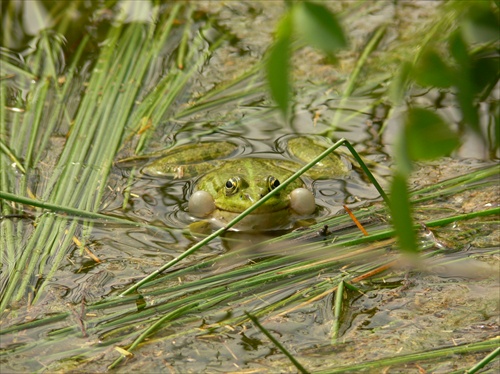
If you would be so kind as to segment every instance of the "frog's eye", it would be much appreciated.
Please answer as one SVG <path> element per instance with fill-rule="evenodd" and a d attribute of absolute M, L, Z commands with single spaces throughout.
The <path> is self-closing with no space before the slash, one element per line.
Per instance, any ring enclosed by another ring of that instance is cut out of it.
<path fill-rule="evenodd" d="M 272 176 L 268 176 L 267 179 L 268 190 L 271 191 L 279 186 L 280 184 L 279 180 Z"/>
<path fill-rule="evenodd" d="M 225 185 L 225 192 L 226 196 L 229 196 L 235 194 L 238 190 L 240 186 L 241 182 L 240 178 L 238 177 L 233 177 L 228 180 Z"/>

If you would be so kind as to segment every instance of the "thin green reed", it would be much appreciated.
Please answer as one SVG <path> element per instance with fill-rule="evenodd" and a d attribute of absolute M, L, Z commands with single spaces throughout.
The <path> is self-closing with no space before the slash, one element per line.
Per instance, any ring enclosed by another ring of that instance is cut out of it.
<path fill-rule="evenodd" d="M 44 112 L 44 106 L 46 102 L 47 94 L 51 81 L 47 78 L 42 78 L 41 82 L 37 84 L 32 103 L 34 106 L 33 111 L 28 110 L 28 113 L 33 113 L 32 116 L 25 116 L 24 118 L 28 128 L 30 126 L 29 132 L 30 136 L 25 156 L 24 167 L 27 171 L 31 169 L 36 165 L 32 165 L 32 155 L 34 150 L 37 145 L 37 141 L 42 123 L 42 116 Z"/>
<path fill-rule="evenodd" d="M 63 242 L 65 235 L 72 236 L 73 232 L 64 232 L 68 221 L 45 214 L 39 218 L 34 232 L 23 251 L 22 255 L 16 265 L 16 271 L 10 278 L 6 293 L 0 305 L 2 311 L 10 302 L 10 296 L 17 290 L 13 297 L 15 301 L 19 300 L 25 295 L 29 285 L 33 280 L 33 274 L 41 273 L 44 267 L 42 260 L 46 260 L 56 252 L 59 243 Z M 74 193 L 77 176 L 81 169 L 85 155 L 91 142 L 87 142 L 87 147 L 81 148 L 86 143 L 81 141 L 80 134 L 77 123 L 75 123 L 52 177 L 46 187 L 44 199 L 64 205 L 67 203 L 68 197 Z M 58 265 L 58 261 L 51 261 L 53 267 Z M 87 128 L 87 134 L 92 134 L 93 129 Z M 67 173 L 67 168 L 73 168 L 73 173 Z M 80 128 L 85 127 L 80 124 Z"/>
<path fill-rule="evenodd" d="M 13 221 L 5 218 L 0 221 L 0 242 L 3 248 L 0 259 L 0 268 L 6 266 L 6 271 L 11 272 L 15 257 L 15 244 L 14 240 L 15 234 L 15 229 Z M 3 141 L 6 137 L 7 132 L 6 123 L 6 114 L 7 100 L 6 102 L 7 90 L 5 85 L 2 81 L 0 84 L 0 140 L 4 145 Z M 0 155 L 0 190 L 6 190 L 10 184 L 7 171 L 7 166 L 9 163 L 6 152 L 2 152 Z M 0 215 L 7 216 L 13 213 L 13 210 L 7 202 L 0 202 L 1 210 Z"/>
<path fill-rule="evenodd" d="M 78 84 L 73 83 L 76 73 L 77 64 L 79 63 L 89 39 L 89 35 L 84 35 L 75 53 L 67 72 L 64 77 L 64 84 L 60 89 L 56 83 L 55 87 L 57 98 L 55 101 L 55 107 L 50 110 L 49 118 L 47 122 L 44 126 L 44 130 L 41 136 L 37 150 L 33 158 L 33 165 L 37 165 L 46 149 L 50 138 L 53 134 L 55 128 L 60 121 L 64 120 L 69 124 L 72 120 L 71 116 L 66 105 L 67 99 L 72 95 L 76 95 L 79 88 Z"/>
<path fill-rule="evenodd" d="M 121 27 L 111 28 L 107 42 L 107 46 L 102 50 L 90 80 L 87 92 L 83 99 L 70 132 L 70 136 L 56 167 L 56 171 L 48 183 L 48 191 L 53 186 L 56 192 L 50 194 L 49 201 L 56 204 L 67 205 L 76 197 L 75 190 L 81 182 L 87 183 L 86 179 L 82 178 L 81 172 L 88 173 L 83 166 L 89 154 L 96 150 L 93 146 L 94 137 L 103 112 L 109 103 L 107 97 L 100 97 L 100 91 L 105 89 L 105 85 L 110 83 L 108 74 L 113 74 L 110 67 L 114 54 L 114 50 L 121 32 Z"/>
<path fill-rule="evenodd" d="M 126 47 L 120 50 L 114 63 L 108 70 L 117 74 L 111 75 L 112 79 L 106 81 L 102 93 L 103 110 L 95 120 L 95 132 L 88 138 L 92 138 L 92 148 L 89 154 L 85 159 L 85 164 L 91 167 L 83 167 L 78 178 L 86 183 L 77 183 L 72 195 L 67 199 L 63 200 L 63 204 L 77 207 L 84 210 L 93 211 L 97 210 L 100 204 L 100 200 L 105 190 L 107 177 L 110 171 L 114 157 L 127 122 L 127 114 L 132 110 L 139 86 L 139 84 L 128 84 L 133 79 L 141 80 L 142 76 L 149 64 L 140 64 L 141 59 L 136 56 L 148 53 L 141 49 L 141 45 L 148 46 L 143 42 L 144 32 L 144 25 L 134 24 L 125 30 L 119 41 Z M 71 235 L 66 235 L 61 246 L 62 251 L 53 246 L 55 261 L 48 274 L 48 278 L 56 272 L 58 265 L 64 257 L 65 251 L 71 244 Z M 91 222 L 84 222 L 85 234 L 89 234 L 92 226 Z M 74 233 L 77 228 L 76 221 L 73 221 L 68 231 Z M 134 66 L 140 66 L 142 72 L 133 71 Z M 61 225 L 65 226 L 65 222 L 61 221 Z M 122 112 L 126 115 L 118 115 Z"/>
<path fill-rule="evenodd" d="M 8 141 L 7 146 L 9 146 L 13 153 L 19 156 L 24 154 L 25 169 L 29 171 L 32 156 L 42 118 L 41 114 L 50 84 L 50 79 L 45 77 L 38 83 L 34 83 L 30 78 L 23 74 L 17 76 L 20 85 L 33 88 L 25 103 L 20 93 L 16 104 L 25 111 L 21 116 L 17 110 L 13 114 L 9 137 L 6 126 L 5 111 L 7 107 L 4 94 L 2 100 L 2 138 Z M 31 227 L 26 227 L 21 220 L 17 224 L 17 229 L 15 233 L 11 222 L 7 220 L 1 225 L 6 228 L 2 234 L 1 239 L 8 249 L 7 253 L 2 253 L 3 260 L 7 262 L 7 270 L 2 277 L 9 277 L 10 282 L 1 282 L 4 285 L 2 302 L 0 309 L 3 310 L 2 304 L 6 304 L 3 300 L 9 300 L 22 273 L 20 269 L 26 268 L 26 263 L 31 251 L 19 253 L 24 237 L 30 234 Z M 16 190 L 22 195 L 26 195 L 28 180 L 26 174 L 17 175 L 12 168 L 7 169 L 2 166 L 2 191 Z M 41 48 L 30 58 L 40 64 L 46 52 Z M 12 213 L 16 212 L 3 203 L 3 211 Z M 37 242 L 38 235 L 34 235 L 33 243 Z"/>
<path fill-rule="evenodd" d="M 144 40 L 144 27 L 138 24 L 131 27 L 131 34 L 128 39 L 127 48 L 112 69 L 122 71 L 122 76 L 116 81 L 123 82 L 119 85 L 110 86 L 109 95 L 115 98 L 113 105 L 108 106 L 107 110 L 103 115 L 103 122 L 114 121 L 121 128 L 125 129 L 134 106 L 134 102 L 141 87 L 141 82 L 148 69 L 154 51 L 151 47 L 149 39 Z M 96 138 L 95 146 L 103 150 L 103 154 L 93 154 L 94 158 L 89 158 L 88 163 L 95 166 L 102 174 L 108 175 L 117 151 L 122 142 L 123 132 L 109 131 L 110 127 L 100 126 Z M 81 208 L 88 211 L 97 211 L 101 203 L 102 197 L 106 189 L 103 184 L 104 178 L 93 178 L 87 188 L 97 191 L 96 198 L 88 201 Z M 83 244 L 93 227 L 93 222 L 87 222 L 84 226 Z M 128 66 L 120 68 L 121 61 L 128 61 Z"/>
<path fill-rule="evenodd" d="M 142 133 L 136 147 L 136 153 L 140 155 L 160 121 L 170 109 L 175 100 L 187 85 L 188 82 L 198 70 L 201 65 L 208 57 L 212 50 L 218 46 L 224 40 L 224 36 L 218 39 L 209 51 L 199 56 L 195 55 L 205 41 L 200 32 L 194 39 L 190 48 L 184 59 L 186 65 L 185 69 L 171 68 L 171 72 L 162 79 L 159 83 L 159 90 L 155 90 L 145 100 L 146 107 L 140 107 L 137 112 L 139 114 L 147 114 L 147 117 L 136 118 L 137 122 L 145 118 L 151 118 L 151 125 L 148 130 Z M 210 21 L 204 28 L 211 27 Z"/>
<path fill-rule="evenodd" d="M 28 285 L 34 282 L 34 274 L 42 274 L 45 269 L 45 263 L 50 263 L 52 267 L 48 274 L 53 273 L 64 257 L 77 226 L 75 220 L 69 227 L 67 219 L 59 217 L 55 217 L 51 214 L 44 214 L 38 220 L 36 228 L 11 273 L 0 306 L 3 311 L 9 303 L 23 298 L 28 289 Z M 83 163 L 88 152 L 100 152 L 97 148 L 91 148 L 93 136 L 98 122 L 91 123 L 90 129 L 85 119 L 91 118 L 91 114 L 95 114 L 95 106 L 99 103 L 94 93 L 92 99 L 84 100 L 90 96 L 85 96 L 63 152 L 43 195 L 44 200 L 47 200 L 65 205 L 74 197 L 79 195 L 74 193 L 76 185 L 80 182 L 78 177 L 84 167 Z M 121 31 L 120 27 L 111 29 L 108 41 L 112 42 L 103 51 L 100 57 L 108 60 L 97 64 L 97 74 L 91 77 L 90 89 L 101 87 L 106 78 L 106 67 L 111 59 L 114 47 L 113 41 L 117 41 Z M 42 107 L 37 107 L 34 116 L 41 118 Z M 94 195 L 95 191 L 89 189 L 85 199 L 89 199 Z M 87 111 L 85 115 L 81 116 L 82 110 Z M 87 142 L 82 140 L 87 134 Z M 39 287 L 43 288 L 44 282 Z M 30 142 L 34 145 L 34 139 Z"/>
<path fill-rule="evenodd" d="M 42 200 L 54 205 L 80 209 L 84 212 L 94 212 L 99 208 L 115 155 L 123 140 L 128 136 L 125 130 L 134 128 L 133 113 L 137 113 L 136 100 L 144 86 L 143 82 L 154 59 L 161 53 L 181 4 L 175 4 L 166 22 L 153 23 L 148 25 L 140 24 L 121 25 L 119 21 L 116 26 L 111 28 L 90 77 L 63 150 L 44 191 L 39 192 Z M 34 303 L 48 281 L 55 272 L 71 246 L 72 238 L 79 226 L 75 220 L 69 221 L 64 217 L 44 214 L 37 219 L 36 228 L 19 258 L 7 284 L 0 308 L 5 308 L 11 301 L 22 299 L 34 279 L 33 274 L 45 274 L 43 281 L 38 283 Z M 186 72 L 173 71 L 167 81 L 174 84 L 163 85 L 160 91 L 155 90 L 152 102 L 156 104 L 154 110 L 158 119 L 166 113 L 175 99 L 207 55 L 199 55 Z M 57 123 L 56 119 L 67 118 L 69 114 L 64 105 L 59 105 L 50 117 L 50 128 Z M 73 91 L 64 85 L 58 98 L 62 103 Z M 193 60 L 197 48 L 190 48 L 185 56 L 186 64 Z M 90 233 L 93 223 L 85 222 L 84 227 L 84 238 Z M 40 107 L 36 112 L 41 119 L 45 108 Z M 72 77 L 76 66 L 73 62 L 68 75 Z M 55 64 L 48 61 L 48 69 L 54 72 Z M 77 52 L 77 59 L 82 55 L 83 47 Z M 40 136 L 33 135 L 32 146 Z M 203 42 L 202 38 L 197 38 L 197 45 Z M 51 267 L 45 275 L 47 264 Z M 25 134 L 29 134 L 27 126 Z"/>

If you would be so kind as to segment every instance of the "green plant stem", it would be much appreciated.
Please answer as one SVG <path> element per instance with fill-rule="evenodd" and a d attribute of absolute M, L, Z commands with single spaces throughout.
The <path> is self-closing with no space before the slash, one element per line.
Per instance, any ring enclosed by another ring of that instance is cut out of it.
<path fill-rule="evenodd" d="M 72 83 L 76 73 L 77 65 L 90 38 L 87 33 L 80 42 L 67 72 L 62 90 L 59 90 L 57 84 L 54 85 L 58 93 L 58 99 L 55 108 L 51 109 L 48 123 L 44 126 L 44 130 L 38 145 L 37 148 L 37 152 L 33 158 L 33 165 L 37 165 L 45 151 L 50 138 L 53 134 L 55 127 L 59 123 L 61 114 L 64 116 L 67 123 L 71 123 L 71 117 L 66 107 L 66 102 L 70 96 L 71 90 L 74 90 L 76 85 Z"/>
<path fill-rule="evenodd" d="M 25 121 L 29 121 L 30 131 L 30 137 L 24 161 L 25 165 L 25 169 L 32 169 L 32 157 L 38 136 L 43 110 L 45 104 L 48 91 L 50 84 L 50 80 L 46 78 L 41 81 L 37 86 L 35 91 L 36 93 L 33 99 L 32 105 L 35 105 L 35 108 L 30 111 L 34 112 L 33 118 L 30 116 L 25 116 Z"/>
<path fill-rule="evenodd" d="M 335 129 L 340 121 L 340 117 L 343 109 L 347 100 L 352 94 L 354 90 L 358 77 L 369 56 L 375 49 L 385 33 L 386 27 L 388 26 L 384 25 L 377 29 L 364 49 L 355 66 L 352 72 L 349 77 L 346 88 L 344 90 L 337 109 L 332 120 L 331 124 L 331 128 L 327 134 L 330 139 L 334 136 Z"/>
<path fill-rule="evenodd" d="M 185 20 L 186 18 L 186 25 L 185 25 L 181 41 L 179 45 L 178 53 L 177 58 L 177 67 L 182 70 L 185 66 L 185 62 L 184 58 L 185 58 L 186 49 L 189 37 L 191 33 L 192 18 L 192 14 L 195 8 L 191 5 L 187 8 Z"/>
<path fill-rule="evenodd" d="M 480 361 L 474 365 L 474 366 L 469 369 L 465 371 L 465 374 L 473 374 L 477 372 L 477 371 L 481 369 L 493 360 L 500 355 L 500 347 L 497 347 L 494 351 L 489 354 Z"/>
<path fill-rule="evenodd" d="M 341 280 L 338 285 L 335 295 L 334 314 L 334 321 L 332 329 L 332 335 L 331 337 L 332 343 L 336 343 L 338 336 L 343 302 L 344 284 L 345 284 L 344 280 Z"/>
<path fill-rule="evenodd" d="M 98 220 L 109 221 L 127 225 L 142 226 L 147 227 L 142 224 L 125 219 L 94 212 L 81 210 L 77 208 L 73 208 L 56 204 L 43 202 L 6 192 L 0 191 L 0 198 L 22 204 L 49 210 L 53 212 L 59 212 L 78 217 L 95 219 Z"/>
<path fill-rule="evenodd" d="M 168 321 L 172 320 L 188 311 L 193 309 L 200 303 L 195 302 L 186 305 L 171 312 L 167 314 L 160 318 L 153 324 L 142 333 L 139 336 L 131 345 L 128 349 L 128 351 L 132 351 L 134 349 L 152 333 L 157 330 Z M 117 359 L 107 369 L 111 369 L 117 366 L 126 356 L 122 355 Z"/>
<path fill-rule="evenodd" d="M 191 63 L 189 68 L 185 70 L 180 70 L 176 69 L 165 77 L 160 84 L 164 94 L 160 95 L 156 92 L 152 99 L 146 101 L 151 107 L 139 108 L 137 114 L 143 111 L 149 115 L 145 118 L 151 118 L 151 126 L 148 127 L 148 130 L 142 133 L 136 147 L 136 154 L 141 154 L 146 144 L 156 128 L 157 125 L 171 107 L 175 100 L 182 92 L 188 82 L 210 55 L 213 49 L 218 47 L 225 38 L 225 34 L 216 41 L 207 52 L 202 54 L 196 58 L 195 62 Z M 199 33 L 198 37 L 193 41 L 188 54 L 186 60 L 194 59 L 195 55 L 200 47 L 204 40 L 202 36 L 203 33 Z M 206 27 L 210 26 L 209 22 Z"/>
<path fill-rule="evenodd" d="M 271 341 L 282 353 L 286 355 L 299 372 L 303 374 L 307 374 L 308 372 L 285 348 L 279 341 L 272 336 L 269 331 L 262 326 L 256 317 L 246 311 L 245 313 L 247 316 L 259 329 L 263 333 L 268 337 Z"/>
<path fill-rule="evenodd" d="M 493 208 L 481 211 L 473 212 L 470 213 L 443 218 L 426 222 L 425 225 L 428 227 L 433 227 L 442 226 L 458 221 L 466 220 L 474 218 L 492 215 L 496 215 L 500 214 L 500 207 L 496 207 L 498 208 Z M 415 225 L 415 229 L 417 229 L 419 225 Z"/>
<path fill-rule="evenodd" d="M 412 200 L 412 203 L 416 203 L 436 198 L 437 197 L 441 197 L 446 194 L 456 193 L 458 191 L 467 189 L 477 181 L 481 181 L 490 177 L 497 177 L 494 183 L 498 183 L 498 177 L 500 170 L 500 165 L 496 164 L 489 167 L 482 169 L 463 175 L 417 190 L 410 193 L 410 196 L 418 196 Z"/>
<path fill-rule="evenodd" d="M 450 217 L 426 222 L 425 224 L 429 227 L 433 227 L 445 225 L 460 220 L 464 220 L 482 216 L 494 215 L 500 213 L 500 208 L 494 208 L 488 210 Z M 170 267 L 172 262 L 176 263 L 192 253 L 199 248 L 200 244 L 205 245 L 208 241 L 204 242 L 202 241 L 185 252 L 183 254 L 141 280 L 141 281 L 130 287 L 119 296 L 125 296 L 153 279 L 160 273 L 168 267 Z M 341 241 L 330 246 L 333 247 L 352 246 L 364 243 L 390 238 L 394 236 L 394 230 L 390 229 L 385 229 L 380 232 L 347 241 Z M 211 237 L 215 238 L 217 233 L 224 231 L 224 229 L 220 229 L 205 239 L 205 240 Z M 414 226 L 415 231 L 420 228 L 419 224 Z"/>
<path fill-rule="evenodd" d="M 0 260 L 0 266 L 5 264 L 7 267 L 5 272 L 10 273 L 14 267 L 16 248 L 14 237 L 15 237 L 15 228 L 12 222 L 5 221 L 0 223 L 0 243 L 2 243 L 2 248 Z M 7 155 L 11 160 L 15 162 L 17 167 L 21 170 L 23 169 L 22 165 L 13 154 L 4 142 L 0 140 L 0 145 L 4 154 L 0 154 L 0 190 L 6 190 L 10 187 L 9 175 L 7 171 L 7 161 L 3 155 Z M 0 135 L 3 137 L 7 133 L 6 122 L 6 98 L 7 92 L 5 84 L 0 81 Z M 12 213 L 13 210 L 11 206 L 4 201 L 0 201 L 0 215 L 6 216 Z"/>
<path fill-rule="evenodd" d="M 263 66 L 262 61 L 251 68 L 251 69 L 240 76 L 223 85 L 217 87 L 203 96 L 193 105 L 176 113 L 174 118 L 178 119 L 195 114 L 200 111 L 211 108 L 215 105 L 220 104 L 225 104 L 245 97 L 260 92 L 264 93 L 265 85 L 264 83 L 259 81 L 254 82 L 257 78 L 257 73 L 262 70 Z M 246 80 L 250 80 L 237 94 L 232 93 L 232 90 L 235 90 L 235 86 L 239 85 Z M 212 97 L 222 95 L 222 97 L 211 99 Z"/>
<path fill-rule="evenodd" d="M 106 46 L 102 49 L 96 66 L 90 79 L 87 92 L 84 96 L 65 146 L 52 175 L 41 194 L 42 200 L 51 205 L 45 207 L 55 209 L 71 209 L 75 214 L 98 209 L 104 191 L 114 155 L 122 138 L 124 129 L 129 119 L 128 114 L 133 106 L 138 90 L 138 84 L 131 82 L 132 75 L 140 81 L 149 66 L 147 58 L 153 56 L 146 43 L 142 42 L 144 25 L 140 24 L 122 25 L 118 22 L 117 26 L 110 29 Z M 24 296 L 29 283 L 34 280 L 31 274 L 41 274 L 46 262 L 52 267 L 37 286 L 34 302 L 47 283 L 47 275 L 54 274 L 70 245 L 61 250 L 61 245 L 70 243 L 78 224 L 75 220 L 71 222 L 61 217 L 55 219 L 49 215 L 42 215 L 37 220 L 35 231 L 15 263 L 16 270 L 11 271 L 0 309 L 4 309 L 13 299 L 18 300 Z M 27 117 L 41 118 L 42 107 L 32 105 L 30 114 L 25 116 L 18 140 L 27 139 L 26 134 L 31 134 L 30 149 L 34 149 L 34 137 L 38 132 L 29 128 Z M 46 86 L 42 82 L 37 86 L 40 93 Z M 103 216 L 95 216 L 103 220 Z M 22 146 L 15 147 L 22 150 Z"/>
<path fill-rule="evenodd" d="M 347 141 L 345 140 L 342 144 L 347 147 L 351 153 L 365 173 L 369 179 L 373 184 L 387 205 L 389 202 L 389 200 L 387 196 L 382 188 L 376 179 L 368 168 L 352 145 Z"/>
<path fill-rule="evenodd" d="M 1 61 L 3 73 L 5 73 L 5 75 L 12 74 L 19 75 L 23 77 L 23 78 L 27 80 L 34 81 L 38 80 L 37 76 L 31 72 L 21 68 L 13 64 L 7 60 L 6 59 L 2 59 Z"/>
<path fill-rule="evenodd" d="M 11 160 L 14 164 L 15 163 L 17 168 L 24 174 L 26 173 L 26 169 L 24 168 L 22 164 L 19 160 L 9 148 L 4 143 L 1 139 L 0 141 L 0 150 L 6 154 Z"/>
<path fill-rule="evenodd" d="M 439 349 L 431 351 L 425 352 L 414 353 L 387 358 L 375 361 L 366 362 L 361 364 L 352 365 L 341 367 L 337 367 L 319 371 L 315 374 L 323 374 L 346 373 L 359 372 L 363 370 L 370 370 L 372 371 L 379 368 L 419 361 L 428 360 L 451 355 L 463 354 L 484 351 L 500 345 L 500 338 L 495 338 L 486 341 L 465 345 L 448 348 Z"/>

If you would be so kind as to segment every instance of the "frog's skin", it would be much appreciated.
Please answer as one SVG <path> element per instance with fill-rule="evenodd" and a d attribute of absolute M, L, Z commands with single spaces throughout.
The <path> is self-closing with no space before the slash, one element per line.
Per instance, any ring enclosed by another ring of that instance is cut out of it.
<path fill-rule="evenodd" d="M 308 162 L 323 151 L 326 147 L 317 144 L 313 139 L 306 137 L 299 137 L 288 140 L 288 152 L 292 157 L 302 160 L 302 163 L 287 160 L 247 157 L 223 159 L 237 150 L 237 146 L 229 142 L 207 142 L 177 147 L 161 158 L 147 165 L 143 170 L 145 174 L 153 176 L 172 176 L 176 178 L 191 178 L 201 175 L 197 181 L 194 191 L 189 200 L 188 209 L 191 214 L 197 217 L 211 217 L 216 224 L 223 225 L 245 210 L 289 177 L 304 164 Z M 303 180 L 297 179 L 278 194 L 272 197 L 234 228 L 241 230 L 264 230 L 289 228 L 297 218 L 311 215 L 316 208 L 314 196 L 309 190 L 305 189 Z M 332 154 L 307 172 L 311 179 L 325 179 L 344 175 L 348 168 L 338 156 Z"/>

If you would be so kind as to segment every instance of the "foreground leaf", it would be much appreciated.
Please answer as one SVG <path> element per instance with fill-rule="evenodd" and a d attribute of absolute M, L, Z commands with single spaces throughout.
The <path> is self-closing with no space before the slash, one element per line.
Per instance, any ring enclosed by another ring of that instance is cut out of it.
<path fill-rule="evenodd" d="M 413 72 L 414 79 L 419 84 L 423 86 L 430 86 L 442 88 L 450 88 L 455 82 L 454 77 L 455 73 L 451 67 L 446 64 L 436 50 L 432 49 L 426 49 L 423 53 L 416 65 Z"/>
<path fill-rule="evenodd" d="M 394 177 L 393 182 L 391 186 L 390 207 L 392 219 L 392 223 L 395 229 L 401 251 L 412 253 L 417 253 L 418 251 L 416 244 L 416 236 L 413 227 L 413 221 L 411 215 L 411 210 L 408 191 L 405 177 L 398 173 Z"/>
<path fill-rule="evenodd" d="M 441 117 L 432 111 L 421 108 L 414 108 L 409 111 L 407 121 L 405 125 L 404 140 L 406 151 L 411 159 L 415 161 L 422 160 L 429 160 L 448 155 L 459 145 L 459 140 L 458 136 Z"/>
<path fill-rule="evenodd" d="M 304 2 L 296 6 L 293 11 L 294 24 L 294 28 L 299 35 L 304 38 L 307 43 L 318 48 L 327 54 L 331 54 L 340 49 L 346 47 L 347 43 L 344 34 L 340 25 L 333 14 L 324 6 L 308 2 Z"/>
<path fill-rule="evenodd" d="M 279 108 L 286 118 L 287 115 L 290 97 L 290 76 L 289 78 L 291 47 L 291 33 L 292 31 L 290 17 L 285 17 L 281 22 L 278 29 L 278 38 L 269 55 L 269 59 L 266 66 L 268 82 L 272 97 L 277 103 Z"/>

